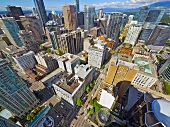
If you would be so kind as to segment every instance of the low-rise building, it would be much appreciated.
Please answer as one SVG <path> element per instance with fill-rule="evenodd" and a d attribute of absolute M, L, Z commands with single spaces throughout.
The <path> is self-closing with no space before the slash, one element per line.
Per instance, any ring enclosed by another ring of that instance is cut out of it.
<path fill-rule="evenodd" d="M 43 51 L 38 53 L 35 55 L 36 61 L 37 59 L 38 65 L 36 67 L 38 70 L 43 71 L 45 70 L 45 73 L 49 73 L 56 69 L 57 67 L 58 69 L 58 64 L 56 59 L 50 54 L 47 53 Z"/>
<path fill-rule="evenodd" d="M 30 52 L 23 54 L 19 53 L 14 55 L 13 58 L 16 63 L 23 72 L 25 72 L 25 70 L 29 69 L 33 69 L 37 63 L 34 55 L 36 54 L 32 51 L 28 51 Z"/>
<path fill-rule="evenodd" d="M 93 45 L 94 46 L 90 46 L 89 48 L 88 57 L 88 64 L 89 64 L 95 67 L 100 68 L 101 68 L 101 67 L 103 64 L 105 59 L 106 51 L 106 43 L 100 40 L 98 40 L 98 43 Z"/>

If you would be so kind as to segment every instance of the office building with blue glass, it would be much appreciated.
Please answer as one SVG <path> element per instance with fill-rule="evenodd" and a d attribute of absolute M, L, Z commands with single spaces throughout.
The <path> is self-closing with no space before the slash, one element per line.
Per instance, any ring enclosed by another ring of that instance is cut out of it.
<path fill-rule="evenodd" d="M 5 108 L 9 110 L 14 116 L 17 116 L 21 118 L 24 116 L 37 106 L 38 101 L 34 95 L 23 81 L 16 73 L 12 68 L 8 62 L 2 59 L 0 59 L 0 96 L 0 105 Z"/>

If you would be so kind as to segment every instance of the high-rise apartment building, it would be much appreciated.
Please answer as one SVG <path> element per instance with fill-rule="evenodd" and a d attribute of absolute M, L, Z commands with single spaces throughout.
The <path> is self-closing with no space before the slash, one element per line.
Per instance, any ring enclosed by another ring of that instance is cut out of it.
<path fill-rule="evenodd" d="M 128 30 L 128 32 L 125 39 L 124 43 L 128 43 L 132 45 L 133 46 L 134 46 L 137 40 L 142 29 L 142 25 L 136 24 L 131 24 Z"/>
<path fill-rule="evenodd" d="M 101 68 L 101 67 L 103 64 L 105 58 L 106 52 L 106 43 L 102 42 L 104 41 L 98 40 L 98 44 L 94 44 L 94 45 L 89 47 L 88 52 L 88 64 L 95 67 L 100 68 Z"/>
<path fill-rule="evenodd" d="M 25 84 L 22 80 L 16 73 L 12 68 L 9 63 L 8 64 L 5 60 L 1 59 L 0 62 L 0 76 L 1 74 L 0 83 L 0 105 L 2 106 L 11 112 L 12 112 L 12 114 L 21 118 L 27 114 L 31 110 L 37 106 L 38 101 L 34 95 Z"/>
<path fill-rule="evenodd" d="M 107 28 L 106 32 L 107 38 L 111 38 L 116 42 L 120 41 L 119 40 L 120 33 L 120 29 L 122 21 L 122 18 L 123 14 L 121 13 L 113 13 L 109 14 L 109 16 L 107 22 Z"/>
<path fill-rule="evenodd" d="M 148 41 L 149 44 L 156 46 L 164 46 L 168 39 L 169 39 L 170 35 L 170 27 L 167 25 L 157 25 L 153 32 L 152 33 Z"/>
<path fill-rule="evenodd" d="M 80 12 L 79 5 L 79 0 L 74 0 L 74 3 L 76 7 L 76 11 L 79 12 Z"/>
<path fill-rule="evenodd" d="M 6 119 L 1 116 L 0 117 L 0 123 L 1 127 L 20 127 L 20 126 L 11 121 Z"/>
<path fill-rule="evenodd" d="M 34 0 L 35 7 L 38 13 L 38 15 L 43 27 L 44 27 L 46 22 L 47 22 L 47 16 L 44 4 L 43 0 Z"/>
<path fill-rule="evenodd" d="M 0 18 L 0 25 L 4 32 L 7 36 L 11 43 L 12 44 L 16 46 L 20 46 L 19 47 L 23 46 L 23 44 L 21 40 L 20 39 L 18 34 L 20 29 L 19 29 L 18 25 L 15 20 L 15 19 L 11 17 L 7 17 L 5 18 Z"/>
<path fill-rule="evenodd" d="M 89 6 L 85 5 L 84 8 L 84 29 L 89 31 L 87 32 L 90 33 L 90 28 L 94 27 L 95 12 L 95 7 L 93 6 Z"/>
<path fill-rule="evenodd" d="M 69 30 L 76 30 L 77 28 L 77 17 L 76 6 L 74 5 L 63 5 L 62 7 L 64 18 L 65 27 Z"/>
<path fill-rule="evenodd" d="M 100 18 L 99 21 L 99 26 L 101 29 L 101 34 L 104 35 L 106 34 L 107 24 L 107 19 L 105 18 Z"/>
<path fill-rule="evenodd" d="M 140 23 L 144 23 L 148 15 L 149 7 L 147 6 L 143 6 L 142 8 L 141 6 L 139 13 L 137 21 Z"/>
<path fill-rule="evenodd" d="M 8 5 L 6 8 L 9 16 L 12 17 L 13 17 L 17 20 L 20 18 L 18 17 L 24 15 L 24 14 L 21 7 L 13 6 Z"/>
<path fill-rule="evenodd" d="M 28 69 L 33 69 L 35 66 L 37 62 L 36 63 L 35 56 L 34 57 L 35 53 L 32 51 L 30 51 L 26 53 L 25 54 L 19 53 L 14 56 L 13 57 L 14 60 L 21 70 L 24 72 Z"/>
<path fill-rule="evenodd" d="M 27 32 L 32 31 L 32 34 L 34 38 L 34 42 L 35 41 L 39 43 L 42 43 L 43 41 L 42 35 L 44 34 L 42 26 L 39 19 L 38 19 L 34 16 L 20 16 L 20 20 L 19 20 L 23 28 L 23 29 L 20 30 L 25 30 Z"/>

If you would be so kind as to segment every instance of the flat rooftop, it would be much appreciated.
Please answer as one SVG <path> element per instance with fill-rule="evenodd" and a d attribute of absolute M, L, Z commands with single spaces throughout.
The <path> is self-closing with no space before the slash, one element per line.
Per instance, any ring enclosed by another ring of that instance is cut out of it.
<path fill-rule="evenodd" d="M 9 54 L 13 54 L 17 53 L 22 52 L 26 53 L 26 51 L 22 48 L 17 47 L 13 45 L 8 46 L 7 48 L 3 49 L 3 51 Z"/>
<path fill-rule="evenodd" d="M 75 55 L 69 53 L 67 53 L 63 55 L 57 58 L 59 59 L 56 60 L 60 61 L 65 62 L 63 61 L 68 62 L 73 63 L 73 62 L 79 58 L 77 57 L 79 56 Z"/>

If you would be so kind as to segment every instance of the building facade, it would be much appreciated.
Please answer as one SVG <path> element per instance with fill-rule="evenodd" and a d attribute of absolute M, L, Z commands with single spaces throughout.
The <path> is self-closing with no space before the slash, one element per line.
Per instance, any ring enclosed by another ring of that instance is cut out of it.
<path fill-rule="evenodd" d="M 36 63 L 35 56 L 34 57 L 35 53 L 33 51 L 29 51 L 29 52 L 24 54 L 20 53 L 19 53 L 14 56 L 13 57 L 14 60 L 19 67 L 24 73 L 25 71 L 25 70 L 29 69 L 33 69 L 35 66 L 37 62 Z"/>
<path fill-rule="evenodd" d="M 74 0 L 74 3 L 76 7 L 76 12 L 80 12 L 79 4 L 79 0 Z"/>
<path fill-rule="evenodd" d="M 170 34 L 170 27 L 166 25 L 157 25 L 153 32 L 152 33 L 148 41 L 148 42 L 150 45 L 159 46 L 164 46 L 169 38 L 170 36 L 169 32 Z"/>
<path fill-rule="evenodd" d="M 143 6 L 142 8 L 141 6 L 139 13 L 137 21 L 140 23 L 143 23 L 141 24 L 145 23 L 145 21 L 148 15 L 149 7 L 147 6 Z"/>
<path fill-rule="evenodd" d="M 103 64 L 105 58 L 106 50 L 106 43 L 104 43 L 100 40 L 98 40 L 98 44 L 94 44 L 94 46 L 90 46 L 88 50 L 89 50 L 88 53 L 88 64 L 95 67 L 100 68 L 101 68 L 101 67 Z"/>
<path fill-rule="evenodd" d="M 10 41 L 10 43 L 16 46 L 20 46 L 19 47 L 23 46 L 23 44 L 21 40 L 20 39 L 18 34 L 20 29 L 19 29 L 18 25 L 15 20 L 14 18 L 10 17 L 5 17 L 7 18 L 2 18 L 0 19 L 1 25 L 1 27 L 7 36 Z"/>
<path fill-rule="evenodd" d="M 64 18 L 65 27 L 70 31 L 71 30 L 76 30 L 77 28 L 77 17 L 76 6 L 72 5 L 63 5 L 62 7 Z"/>
<path fill-rule="evenodd" d="M 121 13 L 112 13 L 110 14 L 109 14 L 107 22 L 107 28 L 106 32 L 107 38 L 111 38 L 116 42 L 120 41 L 119 40 L 120 33 L 120 29 L 122 21 L 123 14 Z"/>
<path fill-rule="evenodd" d="M 84 25 L 84 12 L 77 12 L 77 18 L 78 26 L 81 27 Z"/>
<path fill-rule="evenodd" d="M 45 24 L 47 21 L 47 16 L 44 4 L 43 0 L 34 0 L 34 2 L 36 10 L 38 13 L 39 18 L 41 22 L 42 26 L 45 26 Z"/>
<path fill-rule="evenodd" d="M 47 73 L 51 72 L 57 68 L 58 68 L 58 64 L 56 59 L 55 59 L 47 53 L 43 52 L 40 52 L 36 54 L 35 57 L 39 65 L 43 66 L 42 69 L 44 67 Z"/>
<path fill-rule="evenodd" d="M 95 13 L 95 7 L 93 6 L 89 6 L 85 5 L 84 8 L 84 29 L 89 31 L 87 32 L 90 33 L 90 28 L 94 27 L 94 23 Z"/>
<path fill-rule="evenodd" d="M 0 104 L 2 106 L 11 112 L 12 112 L 12 114 L 21 118 L 27 114 L 30 110 L 34 109 L 37 105 L 38 101 L 34 95 L 25 84 L 22 80 L 16 73 L 12 68 L 6 61 L 1 59 L 0 62 L 0 72 L 1 76 L 0 83 Z"/>
<path fill-rule="evenodd" d="M 20 30 L 25 30 L 27 32 L 32 31 L 32 36 L 33 34 L 34 39 L 37 43 L 41 43 L 45 41 L 43 40 L 42 35 L 44 34 L 42 26 L 39 19 L 38 19 L 34 16 L 20 16 L 20 20 L 19 20 L 23 29 Z"/>
<path fill-rule="evenodd" d="M 160 77 L 161 76 L 166 80 L 170 82 L 170 59 L 168 59 L 160 69 L 158 73 L 159 73 Z"/>
<path fill-rule="evenodd" d="M 133 47 L 137 41 L 138 38 L 142 29 L 142 26 L 138 24 L 131 24 L 128 30 L 128 32 L 125 39 L 124 43 L 128 43 L 132 45 Z"/>

